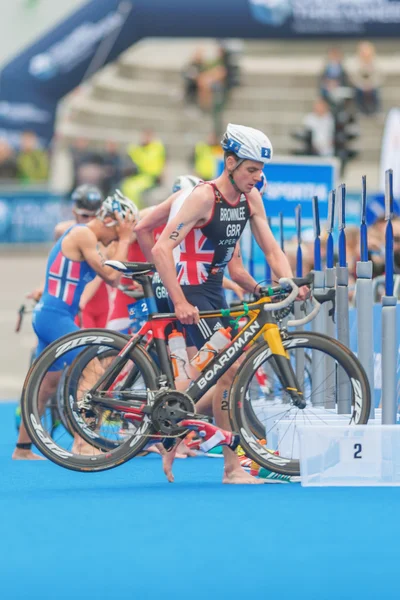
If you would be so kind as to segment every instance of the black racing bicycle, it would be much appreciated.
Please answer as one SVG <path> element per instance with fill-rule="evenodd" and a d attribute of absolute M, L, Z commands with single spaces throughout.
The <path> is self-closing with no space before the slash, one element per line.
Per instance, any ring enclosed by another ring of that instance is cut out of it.
<path fill-rule="evenodd" d="M 24 382 L 22 412 L 30 436 L 42 453 L 60 466 L 77 471 L 99 471 L 115 467 L 138 455 L 150 443 L 162 440 L 167 448 L 195 427 L 192 422 L 202 423 L 208 419 L 196 413 L 196 403 L 240 357 L 242 362 L 232 383 L 227 406 L 233 430 L 248 456 L 260 465 L 274 472 L 290 475 L 299 475 L 299 454 L 296 428 L 303 424 L 329 424 L 340 401 L 341 406 L 347 405 L 347 415 L 342 416 L 348 423 L 363 424 L 367 422 L 370 408 L 370 392 L 367 377 L 357 358 L 342 344 L 324 335 L 305 331 L 290 332 L 291 326 L 303 326 L 314 318 L 323 302 L 332 301 L 332 293 L 312 296 L 312 311 L 302 319 L 285 321 L 302 285 L 310 285 L 312 278 L 281 279 L 278 286 L 263 289 L 259 299 L 231 310 L 232 320 L 245 319 L 245 323 L 226 348 L 217 354 L 185 391 L 176 391 L 165 336 L 165 327 L 177 321 L 174 314 L 157 314 L 150 275 L 155 270 L 152 264 L 108 261 L 109 265 L 120 270 L 142 285 L 149 310 L 149 319 L 138 333 L 129 338 L 109 330 L 91 329 L 67 335 L 50 345 L 32 366 Z M 90 443 L 91 451 L 84 455 L 73 452 L 74 441 L 67 429 L 58 428 L 54 433 L 48 428 L 44 389 L 47 373 L 54 371 L 56 360 L 58 364 L 69 365 L 63 387 L 64 402 L 71 427 L 76 434 Z M 142 344 L 149 332 L 152 333 L 158 365 Z M 307 376 L 307 360 L 319 374 L 317 387 Z M 226 311 L 200 311 L 200 318 L 227 316 Z M 345 376 L 337 377 L 339 368 Z M 265 377 L 260 378 L 260 368 Z"/>

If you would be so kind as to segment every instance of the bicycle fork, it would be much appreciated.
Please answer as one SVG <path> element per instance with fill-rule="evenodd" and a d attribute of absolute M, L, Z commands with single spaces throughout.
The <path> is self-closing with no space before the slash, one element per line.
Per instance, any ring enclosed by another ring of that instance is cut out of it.
<path fill-rule="evenodd" d="M 285 349 L 282 342 L 281 333 L 276 323 L 269 323 L 265 325 L 264 338 L 272 353 L 274 366 L 277 374 L 283 387 L 290 397 L 293 403 L 297 408 L 304 409 L 306 404 L 302 391 L 298 383 L 297 378 L 292 366 L 289 355 Z"/>

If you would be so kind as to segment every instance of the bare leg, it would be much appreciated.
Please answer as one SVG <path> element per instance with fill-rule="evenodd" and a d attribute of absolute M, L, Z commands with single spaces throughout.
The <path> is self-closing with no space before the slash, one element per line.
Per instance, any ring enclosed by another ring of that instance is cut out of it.
<path fill-rule="evenodd" d="M 228 411 L 228 399 L 230 386 L 237 369 L 237 362 L 221 378 L 215 386 L 215 393 L 213 401 L 214 418 L 217 425 L 223 429 L 231 431 L 231 428 Z M 224 457 L 224 468 L 223 483 L 236 484 L 261 484 L 265 482 L 255 478 L 250 475 L 243 470 L 240 464 L 239 458 L 236 453 L 224 445 L 223 449 Z"/>
<path fill-rule="evenodd" d="M 42 414 L 49 399 L 55 392 L 61 375 L 61 371 L 56 371 L 54 372 L 48 372 L 45 376 L 39 390 L 39 408 L 40 414 Z M 45 460 L 44 458 L 34 453 L 29 449 L 25 449 L 15 448 L 12 457 L 15 460 Z M 17 443 L 24 444 L 32 443 L 24 424 L 22 419 L 21 422 Z"/>

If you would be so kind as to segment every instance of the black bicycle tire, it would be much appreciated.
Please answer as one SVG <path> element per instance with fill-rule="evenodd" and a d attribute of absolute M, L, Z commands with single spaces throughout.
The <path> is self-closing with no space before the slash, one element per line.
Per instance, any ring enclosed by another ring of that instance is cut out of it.
<path fill-rule="evenodd" d="M 66 345 L 76 343 L 80 338 L 85 340 L 85 345 L 101 346 L 106 343 L 120 350 L 126 345 L 126 337 L 116 332 L 100 329 L 88 329 L 68 334 L 57 340 L 46 348 L 29 371 L 24 383 L 22 395 L 22 417 L 29 435 L 36 446 L 48 459 L 62 467 L 79 472 L 96 472 L 111 469 L 129 460 L 142 451 L 148 441 L 147 436 L 154 434 L 155 432 L 149 418 L 145 417 L 141 426 L 140 437 L 134 445 L 130 439 L 113 450 L 104 454 L 87 456 L 75 455 L 58 446 L 48 435 L 41 425 L 39 412 L 35 406 L 37 393 L 44 375 L 55 359 L 60 357 L 71 349 Z M 157 373 L 150 358 L 141 346 L 137 345 L 130 353 L 130 358 L 140 366 L 146 387 L 154 391 L 157 387 Z M 66 350 L 62 350 L 64 346 Z"/>
<path fill-rule="evenodd" d="M 237 431 L 241 437 L 241 444 L 247 456 L 253 460 L 259 465 L 269 470 L 283 475 L 300 476 L 300 467 L 299 460 L 289 459 L 276 455 L 268 450 L 265 446 L 260 444 L 252 431 L 246 429 L 246 425 L 243 421 L 242 414 L 245 394 L 255 371 L 261 363 L 259 357 L 262 352 L 269 351 L 268 345 L 264 343 L 256 346 L 248 355 L 236 374 L 230 391 L 229 406 L 229 414 L 233 431 Z M 320 350 L 335 359 L 351 378 L 360 384 L 357 389 L 362 400 L 361 407 L 357 407 L 358 411 L 356 424 L 366 424 L 370 413 L 371 395 L 368 379 L 364 369 L 355 355 L 347 348 L 337 341 L 322 334 L 307 332 L 288 333 L 288 338 L 282 342 L 285 348 L 306 348 Z M 358 386 L 352 381 L 354 399 L 354 388 Z M 264 360 L 269 360 L 267 355 Z"/>

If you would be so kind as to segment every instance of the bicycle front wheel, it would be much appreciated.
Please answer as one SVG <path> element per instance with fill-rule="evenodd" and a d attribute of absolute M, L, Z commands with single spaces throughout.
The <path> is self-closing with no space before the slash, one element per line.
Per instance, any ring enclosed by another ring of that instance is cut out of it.
<path fill-rule="evenodd" d="M 289 334 L 283 345 L 289 356 L 306 401 L 306 406 L 303 410 L 294 406 L 288 393 L 283 386 L 270 349 L 267 344 L 258 344 L 249 354 L 236 375 L 230 393 L 230 416 L 233 430 L 240 433 L 242 445 L 247 455 L 259 465 L 277 473 L 294 476 L 300 475 L 298 426 L 305 425 L 367 424 L 370 409 L 371 397 L 367 376 L 361 364 L 351 351 L 338 342 L 322 334 L 300 332 Z M 265 377 L 260 381 L 260 368 Z"/>

